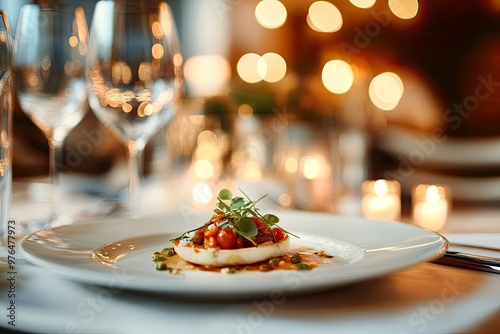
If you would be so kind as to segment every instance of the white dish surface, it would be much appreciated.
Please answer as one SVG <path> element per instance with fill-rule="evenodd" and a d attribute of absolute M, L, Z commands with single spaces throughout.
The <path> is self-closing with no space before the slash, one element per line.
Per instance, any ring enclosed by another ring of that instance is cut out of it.
<path fill-rule="evenodd" d="M 106 287 L 196 298 L 239 298 L 265 296 L 272 294 L 300 294 L 339 286 L 385 275 L 419 263 L 437 258 L 445 252 L 448 246 L 447 240 L 439 234 L 402 223 L 367 220 L 363 218 L 301 211 L 281 211 L 276 213 L 280 218 L 280 226 L 300 237 L 291 239 L 292 248 L 298 246 L 308 246 L 334 255 L 334 263 L 308 271 L 277 270 L 268 272 L 248 272 L 229 274 L 201 271 L 186 271 L 176 275 L 156 270 L 152 260 L 153 253 L 172 246 L 169 240 L 187 230 L 202 225 L 207 219 L 206 215 L 190 216 L 173 215 L 135 220 L 104 220 L 86 224 L 68 225 L 46 229 L 29 235 L 19 244 L 24 256 L 31 262 L 78 282 Z M 109 258 L 97 260 L 91 255 L 106 248 Z"/>

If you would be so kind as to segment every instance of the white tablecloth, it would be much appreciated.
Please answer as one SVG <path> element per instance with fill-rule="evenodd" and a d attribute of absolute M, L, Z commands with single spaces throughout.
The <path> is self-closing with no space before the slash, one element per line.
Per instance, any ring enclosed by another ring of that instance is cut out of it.
<path fill-rule="evenodd" d="M 449 333 L 494 332 L 500 328 L 500 275 L 446 266 L 433 263 L 422 263 L 384 277 L 354 284 L 306 296 L 287 297 L 278 299 L 264 298 L 225 302 L 174 299 L 166 295 L 148 295 L 124 290 L 120 291 L 78 283 L 65 279 L 18 258 L 14 299 L 9 296 L 8 273 L 2 272 L 0 303 L 2 314 L 0 325 L 7 329 L 31 332 L 54 333 L 183 333 L 395 333 Z M 445 233 L 470 232 L 500 232 L 500 209 L 473 209 L 462 212 L 456 210 Z M 15 300 L 15 326 L 10 325 L 9 310 L 11 300 Z M 14 210 L 29 210 L 29 203 L 16 202 L 13 206 Z"/>

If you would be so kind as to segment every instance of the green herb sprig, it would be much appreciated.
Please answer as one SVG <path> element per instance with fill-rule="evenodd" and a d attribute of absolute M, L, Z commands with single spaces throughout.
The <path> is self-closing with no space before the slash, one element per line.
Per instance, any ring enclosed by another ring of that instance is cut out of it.
<path fill-rule="evenodd" d="M 247 194 L 240 189 L 244 197 L 238 196 L 233 197 L 232 191 L 224 189 L 219 192 L 217 199 L 216 209 L 214 209 L 215 217 L 219 218 L 219 227 L 224 228 L 228 227 L 232 229 L 235 234 L 239 235 L 253 244 L 256 245 L 255 241 L 251 238 L 258 235 L 258 229 L 254 219 L 257 219 L 265 224 L 270 228 L 274 227 L 279 223 L 279 219 L 276 215 L 270 214 L 266 214 L 262 215 L 256 207 L 257 203 L 267 196 L 266 194 L 257 200 L 251 200 Z M 186 232 L 180 236 L 170 240 L 173 241 L 180 240 L 189 238 L 190 233 L 194 232 L 210 224 L 210 221 L 202 226 Z M 293 235 L 285 230 L 278 226 L 282 230 L 288 234 Z"/>

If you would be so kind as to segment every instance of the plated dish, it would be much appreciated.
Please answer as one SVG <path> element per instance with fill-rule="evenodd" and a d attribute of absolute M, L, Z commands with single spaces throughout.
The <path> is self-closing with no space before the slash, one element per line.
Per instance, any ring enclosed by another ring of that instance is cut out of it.
<path fill-rule="evenodd" d="M 87 224 L 69 225 L 46 229 L 29 235 L 20 244 L 21 251 L 27 260 L 79 282 L 108 287 L 159 293 L 196 298 L 254 298 L 275 293 L 286 294 L 300 294 L 334 287 L 384 275 L 424 261 L 430 261 L 440 256 L 446 251 L 448 244 L 445 238 L 436 233 L 401 223 L 374 221 L 358 218 L 300 211 L 279 211 L 280 226 L 301 238 L 290 238 L 291 247 L 307 247 L 321 250 L 333 256 L 331 263 L 316 270 L 300 271 L 289 271 L 251 272 L 235 275 L 201 271 L 191 271 L 176 275 L 157 270 L 152 264 L 151 255 L 157 250 L 167 246 L 169 241 L 186 231 L 201 225 L 206 219 L 206 213 L 185 215 L 179 214 L 136 220 L 103 220 Z"/>
<path fill-rule="evenodd" d="M 244 265 L 251 265 L 273 259 L 273 267 L 277 267 L 277 261 L 290 250 L 290 239 L 287 232 L 278 225 L 279 217 L 270 213 L 263 214 L 258 207 L 258 203 L 264 196 L 255 201 L 242 191 L 242 195 L 233 195 L 229 189 L 223 189 L 218 193 L 216 206 L 206 222 L 202 225 L 170 240 L 174 247 L 165 249 L 161 252 L 155 252 L 153 260 L 157 265 L 158 270 L 173 270 L 177 271 L 183 267 L 179 262 L 185 261 L 192 271 L 194 265 L 203 267 L 218 268 L 225 267 L 232 272 Z"/>

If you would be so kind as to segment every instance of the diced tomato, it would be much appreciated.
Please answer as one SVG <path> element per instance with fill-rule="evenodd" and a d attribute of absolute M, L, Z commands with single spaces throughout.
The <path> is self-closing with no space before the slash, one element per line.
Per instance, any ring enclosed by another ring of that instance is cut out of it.
<path fill-rule="evenodd" d="M 244 241 L 242 237 L 237 237 L 235 245 L 232 247 L 236 249 L 244 248 L 245 246 Z"/>
<path fill-rule="evenodd" d="M 254 221 L 259 232 L 259 233 L 264 234 L 270 234 L 270 231 L 268 226 L 263 222 L 257 218 L 253 217 L 252 220 Z"/>
<path fill-rule="evenodd" d="M 236 243 L 237 242 L 237 238 L 234 232 L 228 227 L 220 229 L 217 235 L 217 242 L 220 248 L 223 249 L 232 249 Z"/>
<path fill-rule="evenodd" d="M 263 227 L 266 226 L 264 222 L 263 222 L 259 219 L 254 217 L 250 218 L 254 221 L 258 229 Z"/>
<path fill-rule="evenodd" d="M 277 227 L 273 228 L 273 231 L 276 241 L 278 241 L 278 242 L 284 239 L 285 235 L 283 231 L 279 228 L 275 228 Z"/>
<path fill-rule="evenodd" d="M 217 238 L 215 237 L 207 237 L 209 238 L 205 238 L 204 243 L 204 247 L 207 248 L 216 248 L 218 245 Z"/>
<path fill-rule="evenodd" d="M 205 239 L 207 239 L 210 237 L 215 237 L 219 231 L 220 228 L 214 224 L 211 224 L 205 229 L 204 234 Z"/>

